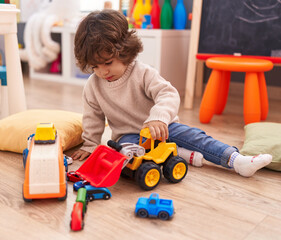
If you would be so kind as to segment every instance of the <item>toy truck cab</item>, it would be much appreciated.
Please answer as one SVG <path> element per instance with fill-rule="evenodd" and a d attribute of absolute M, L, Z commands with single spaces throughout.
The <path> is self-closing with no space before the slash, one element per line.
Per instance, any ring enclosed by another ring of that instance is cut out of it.
<path fill-rule="evenodd" d="M 161 168 L 163 165 L 163 174 L 166 179 L 171 182 L 174 183 L 180 182 L 185 176 L 187 172 L 188 168 L 187 163 L 184 159 L 178 156 L 177 151 L 177 147 L 175 143 L 171 142 L 161 141 L 152 139 L 149 129 L 147 128 L 141 130 L 140 135 L 139 145 L 143 147 L 147 152 L 142 156 L 134 156 L 126 166 L 123 170 L 122 174 L 134 177 L 139 185 L 145 190 L 151 190 L 155 188 L 159 183 L 161 178 Z"/>
<path fill-rule="evenodd" d="M 144 218 L 149 217 L 157 217 L 162 220 L 166 220 L 170 219 L 173 215 L 174 211 L 173 201 L 168 199 L 160 199 L 158 194 L 156 193 L 152 193 L 149 198 L 142 197 L 138 199 L 135 210 L 135 214 L 140 217 Z"/>
<path fill-rule="evenodd" d="M 55 143 L 55 141 L 57 134 L 55 127 L 53 123 L 39 123 L 37 126 L 35 136 L 35 143 Z"/>

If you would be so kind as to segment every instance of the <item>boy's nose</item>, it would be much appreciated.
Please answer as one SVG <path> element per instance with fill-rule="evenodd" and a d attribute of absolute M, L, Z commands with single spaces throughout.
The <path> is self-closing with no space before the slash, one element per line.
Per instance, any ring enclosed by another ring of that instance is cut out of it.
<path fill-rule="evenodd" d="M 109 73 L 109 69 L 105 69 L 103 72 L 103 76 L 107 76 Z"/>

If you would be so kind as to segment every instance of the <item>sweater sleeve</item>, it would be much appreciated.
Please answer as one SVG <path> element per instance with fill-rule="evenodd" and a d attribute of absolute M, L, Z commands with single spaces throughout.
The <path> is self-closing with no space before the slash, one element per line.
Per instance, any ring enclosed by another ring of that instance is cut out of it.
<path fill-rule="evenodd" d="M 165 80 L 156 70 L 152 69 L 148 69 L 144 76 L 144 81 L 145 91 L 146 95 L 154 101 L 155 105 L 151 108 L 149 116 L 145 121 L 145 123 L 151 121 L 158 120 L 163 122 L 167 124 L 171 123 L 176 116 L 177 116 L 180 104 L 180 97 L 178 91 L 172 86 L 170 82 Z"/>
<path fill-rule="evenodd" d="M 86 84 L 86 85 L 83 92 L 83 118 L 82 122 L 83 128 L 82 138 L 84 141 L 83 146 L 80 148 L 83 150 L 92 153 L 96 147 L 100 144 L 102 135 L 104 131 L 105 125 L 105 116 L 96 100 L 94 92 L 94 88 L 91 84 L 91 82 L 90 82 Z"/>

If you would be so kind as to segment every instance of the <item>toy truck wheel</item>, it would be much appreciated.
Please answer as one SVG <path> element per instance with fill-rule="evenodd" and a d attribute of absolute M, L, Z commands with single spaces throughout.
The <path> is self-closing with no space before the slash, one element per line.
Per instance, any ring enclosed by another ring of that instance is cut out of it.
<path fill-rule="evenodd" d="M 137 216 L 141 217 L 142 218 L 147 218 L 148 217 L 148 213 L 147 210 L 143 209 L 139 209 L 137 212 Z"/>
<path fill-rule="evenodd" d="M 27 202 L 32 202 L 32 199 L 26 199 L 24 196 L 24 191 L 22 187 L 22 196 L 24 201 Z"/>
<path fill-rule="evenodd" d="M 186 160 L 178 156 L 174 156 L 167 160 L 167 161 L 163 167 L 163 174 L 165 178 L 169 181 L 173 183 L 177 183 L 181 181 L 186 175 L 188 170 L 188 166 Z"/>
<path fill-rule="evenodd" d="M 94 199 L 95 199 L 93 195 L 87 195 L 86 200 L 92 202 L 90 201 L 94 201 Z"/>
<path fill-rule="evenodd" d="M 148 162 L 141 164 L 141 166 L 137 169 L 136 176 L 136 180 L 142 189 L 147 190 L 151 190 L 153 189 L 159 184 L 161 177 L 160 167 L 157 164 L 149 162 Z"/>
<path fill-rule="evenodd" d="M 112 197 L 108 194 L 104 194 L 103 199 L 108 200 Z"/>
<path fill-rule="evenodd" d="M 168 212 L 164 211 L 160 211 L 158 215 L 158 218 L 161 220 L 168 220 L 169 219 L 169 215 Z"/>
<path fill-rule="evenodd" d="M 68 187 L 67 189 L 68 186 L 66 182 L 66 191 L 64 196 L 60 198 L 58 198 L 59 201 L 63 201 L 66 200 L 68 191 Z"/>

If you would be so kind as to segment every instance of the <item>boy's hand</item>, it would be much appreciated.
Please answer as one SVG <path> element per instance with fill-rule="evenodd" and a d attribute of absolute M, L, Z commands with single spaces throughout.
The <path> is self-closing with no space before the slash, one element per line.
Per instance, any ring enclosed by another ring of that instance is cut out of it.
<path fill-rule="evenodd" d="M 81 161 L 87 158 L 91 153 L 88 152 L 80 149 L 76 151 L 71 155 L 71 157 L 73 160 L 77 160 Z"/>
<path fill-rule="evenodd" d="M 167 139 L 168 139 L 169 134 L 167 125 L 163 122 L 159 121 L 151 121 L 144 124 L 143 127 L 144 128 L 148 127 L 150 131 L 152 138 L 152 139 L 156 140 L 156 139 L 164 141 Z"/>

